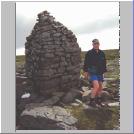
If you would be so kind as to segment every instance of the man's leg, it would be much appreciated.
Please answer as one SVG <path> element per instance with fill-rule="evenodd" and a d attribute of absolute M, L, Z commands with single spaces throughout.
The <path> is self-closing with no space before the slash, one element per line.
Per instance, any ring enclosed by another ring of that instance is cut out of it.
<path fill-rule="evenodd" d="M 103 87 L 103 78 L 104 80 L 103 75 L 98 75 L 97 78 L 98 78 L 99 88 L 97 95 L 100 97 L 102 93 Z"/>
<path fill-rule="evenodd" d="M 93 107 L 96 107 L 96 98 L 99 87 L 99 84 L 97 80 L 92 80 L 93 90 L 92 88 L 91 94 L 90 101 L 89 105 Z"/>
<path fill-rule="evenodd" d="M 92 82 L 93 88 L 91 94 L 91 98 L 95 98 L 96 97 L 99 90 L 99 84 L 98 80 L 93 80 Z"/>
<path fill-rule="evenodd" d="M 89 105 L 95 107 L 96 107 L 96 101 L 97 93 L 99 89 L 99 85 L 98 80 L 92 80 L 92 82 L 93 88 L 91 92 L 91 96 Z"/>
<path fill-rule="evenodd" d="M 103 87 L 103 75 L 98 75 L 98 79 L 99 87 L 97 94 L 96 103 L 101 106 L 102 106 L 102 96 L 101 98 Z"/>
<path fill-rule="evenodd" d="M 96 103 L 100 106 L 108 106 L 102 102 L 102 95 L 103 87 L 102 83 L 104 82 L 100 81 L 99 82 L 99 89 L 97 95 Z"/>
<path fill-rule="evenodd" d="M 102 92 L 103 88 L 103 82 L 101 81 L 97 82 L 99 83 L 99 87 L 97 95 L 99 96 L 97 97 L 101 97 Z"/>

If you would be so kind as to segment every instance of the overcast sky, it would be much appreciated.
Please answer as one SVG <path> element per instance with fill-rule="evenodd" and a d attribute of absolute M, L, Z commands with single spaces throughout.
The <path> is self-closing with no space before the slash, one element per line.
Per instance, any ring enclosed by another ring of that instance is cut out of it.
<path fill-rule="evenodd" d="M 92 39 L 97 38 L 100 40 L 100 49 L 118 49 L 119 47 L 119 3 L 117 2 L 16 2 L 16 55 L 20 55 L 24 54 L 24 45 L 26 41 L 26 37 L 29 35 L 32 30 L 37 18 L 37 14 L 45 10 L 46 10 L 60 22 L 73 31 L 77 38 L 79 46 L 81 47 L 82 51 L 87 51 L 92 48 Z"/>

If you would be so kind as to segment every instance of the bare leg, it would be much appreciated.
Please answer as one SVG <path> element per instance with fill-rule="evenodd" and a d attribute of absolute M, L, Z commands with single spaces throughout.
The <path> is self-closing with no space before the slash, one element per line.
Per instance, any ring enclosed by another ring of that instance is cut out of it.
<path fill-rule="evenodd" d="M 97 80 L 93 80 L 95 81 L 92 81 L 93 87 L 91 94 L 91 98 L 95 98 L 97 95 L 99 88 L 99 82 Z"/>
<path fill-rule="evenodd" d="M 99 84 L 99 88 L 97 94 L 100 98 L 101 96 L 103 87 L 102 84 L 104 84 L 100 81 L 98 82 Z"/>
<path fill-rule="evenodd" d="M 102 96 L 101 98 L 103 88 L 102 83 L 103 82 L 99 81 L 99 89 L 97 95 L 98 96 L 97 99 L 97 104 L 103 107 L 106 106 L 108 105 L 106 103 L 105 105 L 102 101 Z"/>

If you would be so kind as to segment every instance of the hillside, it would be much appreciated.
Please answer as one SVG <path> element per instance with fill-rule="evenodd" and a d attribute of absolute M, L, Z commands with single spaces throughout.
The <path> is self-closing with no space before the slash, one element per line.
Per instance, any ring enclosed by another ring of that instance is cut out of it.
<path fill-rule="evenodd" d="M 119 50 L 117 49 L 112 49 L 110 50 L 103 50 L 106 56 L 106 59 L 109 60 L 113 60 L 119 58 Z M 25 55 L 19 55 L 17 56 L 16 57 L 16 64 L 20 65 L 18 64 L 24 64 L 25 60 Z M 82 51 L 81 54 L 82 61 L 84 59 L 86 52 L 87 51 Z"/>
<path fill-rule="evenodd" d="M 119 111 L 119 105 L 114 106 L 107 108 L 102 108 L 98 110 L 85 110 L 86 106 L 86 102 L 82 99 L 84 98 L 79 97 L 72 103 L 68 105 L 60 105 L 63 107 L 68 111 L 70 111 L 75 118 L 78 119 L 77 128 L 80 130 L 108 130 L 119 129 Z M 106 73 L 105 74 L 104 89 L 104 93 L 108 93 L 103 95 L 106 100 L 106 102 L 115 103 L 119 103 L 119 82 L 120 84 L 119 75 L 120 72 L 119 67 L 119 50 L 115 49 L 113 50 L 104 50 L 106 56 L 107 62 L 107 68 L 108 72 Z M 23 55 L 19 56 L 16 56 L 16 70 L 18 73 L 21 69 L 19 68 L 24 65 L 25 61 L 25 56 Z M 90 89 L 89 82 L 82 79 L 83 83 L 83 85 L 82 86 Z M 81 55 L 81 65 L 84 65 L 83 64 L 83 63 L 85 55 L 86 52 L 82 52 Z M 15 83 L 18 84 L 19 90 L 25 85 L 20 86 L 21 84 L 19 83 Z M 82 77 L 83 72 L 82 67 L 82 66 L 81 67 L 80 73 Z M 86 98 L 90 96 L 85 96 Z M 25 83 L 25 81 L 21 83 Z M 22 105 L 20 108 L 22 109 Z"/>
<path fill-rule="evenodd" d="M 113 49 L 111 50 L 103 50 L 106 56 L 107 64 L 108 72 L 104 75 L 109 78 L 113 77 L 115 78 L 119 78 L 119 50 L 117 49 Z M 18 55 L 20 56 L 16 56 L 16 65 L 17 67 L 24 64 L 25 62 L 25 55 Z M 84 56 L 85 58 L 86 51 L 83 51 L 81 54 L 81 59 L 83 65 Z"/>

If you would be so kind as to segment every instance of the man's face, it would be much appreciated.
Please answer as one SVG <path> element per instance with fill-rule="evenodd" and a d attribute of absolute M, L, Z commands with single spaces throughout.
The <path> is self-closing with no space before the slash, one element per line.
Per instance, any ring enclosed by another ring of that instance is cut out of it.
<path fill-rule="evenodd" d="M 99 49 L 100 44 L 98 43 L 94 43 L 92 44 L 94 49 Z"/>

